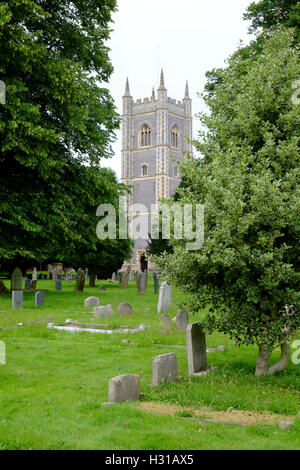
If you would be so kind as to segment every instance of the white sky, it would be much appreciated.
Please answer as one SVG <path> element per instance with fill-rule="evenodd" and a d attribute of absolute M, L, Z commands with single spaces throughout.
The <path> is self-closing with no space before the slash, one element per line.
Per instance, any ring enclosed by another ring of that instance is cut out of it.
<path fill-rule="evenodd" d="M 215 67 L 224 67 L 224 61 L 237 49 L 241 39 L 245 44 L 250 42 L 251 36 L 247 34 L 248 22 L 243 21 L 243 14 L 252 0 L 118 0 L 118 11 L 114 15 L 113 31 L 108 45 L 111 49 L 110 55 L 114 70 L 109 83 L 109 88 L 116 104 L 118 112 L 122 114 L 122 97 L 124 93 L 126 76 L 129 76 L 130 91 L 134 99 L 150 97 L 153 85 L 157 90 L 160 70 L 164 69 L 166 87 L 171 98 L 183 100 L 186 79 L 188 80 L 194 115 L 205 109 L 202 98 L 197 95 L 202 92 L 205 84 L 205 72 Z M 102 165 L 110 167 L 117 173 L 119 179 L 121 175 L 121 131 L 117 131 L 118 138 L 113 147 L 115 156 L 111 159 L 101 161 Z M 196 117 L 193 122 L 194 138 L 200 126 Z"/>

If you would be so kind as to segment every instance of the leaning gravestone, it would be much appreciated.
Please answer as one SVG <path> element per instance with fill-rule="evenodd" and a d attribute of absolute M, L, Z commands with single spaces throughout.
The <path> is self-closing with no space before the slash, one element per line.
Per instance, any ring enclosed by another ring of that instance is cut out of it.
<path fill-rule="evenodd" d="M 99 306 L 99 298 L 94 296 L 89 296 L 91 297 L 86 298 L 84 302 L 84 306 L 87 307 L 94 307 Z"/>
<path fill-rule="evenodd" d="M 165 282 L 161 285 L 160 290 L 158 304 L 157 309 L 157 313 L 160 313 L 170 308 L 171 302 L 172 287 L 166 283 Z"/>
<path fill-rule="evenodd" d="M 57 280 L 55 283 L 55 288 L 57 291 L 61 291 L 62 289 L 62 282 L 61 280 Z"/>
<path fill-rule="evenodd" d="M 129 274 L 128 272 L 122 272 L 121 275 L 121 284 L 123 289 L 127 289 L 128 288 L 128 284 Z"/>
<path fill-rule="evenodd" d="M 22 273 L 20 269 L 21 268 L 16 267 L 13 272 L 11 278 L 11 291 L 23 290 L 22 289 Z"/>
<path fill-rule="evenodd" d="M 185 310 L 181 310 L 183 311 L 179 311 L 176 316 L 176 322 L 177 330 L 186 330 L 188 323 L 188 312 Z"/>
<path fill-rule="evenodd" d="M 109 384 L 109 402 L 114 403 L 118 403 L 123 401 L 134 400 L 139 400 L 141 395 L 140 388 L 140 376 L 136 374 L 124 374 L 110 379 Z"/>
<path fill-rule="evenodd" d="M 171 320 L 168 314 L 163 314 L 161 318 L 161 321 L 164 335 L 165 334 L 169 334 L 171 331 Z"/>
<path fill-rule="evenodd" d="M 85 284 L 85 271 L 84 273 L 83 269 L 79 268 L 77 275 L 77 277 L 75 289 L 76 292 L 83 292 Z"/>
<path fill-rule="evenodd" d="M 40 306 L 44 305 L 44 293 L 43 291 L 39 291 L 35 293 L 35 306 Z"/>
<path fill-rule="evenodd" d="M 187 326 L 186 332 L 187 336 L 188 365 L 188 371 L 189 375 L 193 375 L 207 370 L 207 364 L 206 341 L 205 334 L 202 327 L 201 323 L 194 323 Z"/>
<path fill-rule="evenodd" d="M 113 311 L 112 306 L 113 305 L 109 304 L 105 306 L 102 306 L 94 307 L 93 312 L 94 317 L 97 318 L 109 317 L 113 316 Z"/>
<path fill-rule="evenodd" d="M 168 383 L 172 383 L 178 379 L 178 373 L 177 358 L 174 353 L 168 353 L 156 356 L 152 364 L 152 386 L 159 386 L 161 382 Z"/>
<path fill-rule="evenodd" d="M 23 291 L 12 291 L 12 308 L 14 309 L 19 308 L 23 308 Z"/>
<path fill-rule="evenodd" d="M 144 294 L 146 291 L 147 275 L 145 272 L 141 272 L 137 274 L 137 280 L 138 290 L 138 294 Z"/>
<path fill-rule="evenodd" d="M 132 311 L 132 308 L 129 303 L 123 302 L 117 308 L 118 313 L 121 315 L 127 316 L 131 315 Z"/>

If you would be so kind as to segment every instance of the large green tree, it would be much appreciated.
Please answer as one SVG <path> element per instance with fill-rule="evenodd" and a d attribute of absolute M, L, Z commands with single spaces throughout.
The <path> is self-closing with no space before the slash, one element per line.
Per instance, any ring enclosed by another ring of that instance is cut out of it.
<path fill-rule="evenodd" d="M 204 158 L 196 161 L 191 157 L 181 165 L 181 172 L 187 177 L 187 186 L 178 190 L 180 203 L 204 203 L 205 213 L 204 225 L 205 231 L 205 244 L 199 251 L 187 251 L 183 241 L 170 240 L 174 247 L 174 254 L 162 257 L 157 261 L 169 282 L 180 287 L 186 295 L 185 305 L 190 311 L 195 313 L 204 308 L 209 308 L 210 312 L 203 322 L 208 331 L 215 329 L 228 334 L 240 344 L 257 344 L 259 349 L 256 371 L 257 375 L 273 373 L 286 368 L 289 358 L 289 342 L 295 335 L 300 324 L 300 185 L 299 155 L 300 143 L 300 106 L 295 84 L 299 86 L 300 65 L 292 31 L 280 27 L 266 32 L 262 38 L 262 53 L 258 55 L 254 52 L 248 59 L 235 55 L 229 60 L 228 67 L 222 71 L 222 85 L 216 86 L 213 96 L 205 98 L 211 114 L 201 116 L 201 121 L 206 130 L 194 144 Z M 280 361 L 269 367 L 270 353 L 280 345 L 282 353 Z"/>
<path fill-rule="evenodd" d="M 102 84 L 108 81 L 112 70 L 106 42 L 109 37 L 111 16 L 116 7 L 116 0 L 73 0 L 9 0 L 0 3 L 0 78 L 6 84 L 6 104 L 0 104 L 0 262 L 20 262 L 23 258 L 45 260 L 60 243 L 68 244 L 78 239 L 74 214 L 80 210 L 78 202 L 89 190 L 89 182 L 85 183 L 84 165 L 98 166 L 101 159 L 111 156 L 111 144 L 114 138 L 114 130 L 119 126 L 119 118 L 108 90 Z"/>

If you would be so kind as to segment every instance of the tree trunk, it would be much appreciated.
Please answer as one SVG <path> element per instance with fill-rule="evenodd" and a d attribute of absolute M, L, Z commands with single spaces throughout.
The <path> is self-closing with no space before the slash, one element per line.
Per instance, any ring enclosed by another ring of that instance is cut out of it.
<path fill-rule="evenodd" d="M 259 344 L 259 349 L 258 356 L 256 364 L 255 376 L 266 375 L 268 372 L 268 364 L 271 354 L 265 352 L 264 350 L 264 346 L 263 344 Z"/>
<path fill-rule="evenodd" d="M 290 351 L 290 347 L 288 343 L 281 344 L 281 356 L 279 360 L 269 368 L 268 365 L 271 354 L 264 351 L 264 345 L 260 344 L 259 347 L 259 351 L 257 360 L 256 365 L 255 376 L 266 375 L 271 375 L 283 370 L 287 367 L 289 360 Z"/>
<path fill-rule="evenodd" d="M 89 288 L 90 287 L 95 287 L 95 283 L 96 275 L 94 274 L 90 274 Z"/>

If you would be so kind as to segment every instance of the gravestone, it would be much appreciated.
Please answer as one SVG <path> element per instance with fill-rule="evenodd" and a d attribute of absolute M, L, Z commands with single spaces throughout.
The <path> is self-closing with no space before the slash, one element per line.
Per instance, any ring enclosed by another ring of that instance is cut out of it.
<path fill-rule="evenodd" d="M 21 268 L 16 267 L 13 272 L 11 278 L 11 291 L 23 290 L 22 289 L 22 273 L 20 269 Z"/>
<path fill-rule="evenodd" d="M 113 305 L 109 304 L 105 306 L 102 306 L 94 307 L 93 312 L 94 317 L 97 318 L 109 317 L 113 316 L 113 311 L 112 306 Z"/>
<path fill-rule="evenodd" d="M 112 277 L 112 281 L 115 281 L 116 280 L 116 276 L 115 272 L 113 272 Z"/>
<path fill-rule="evenodd" d="M 0 281 L 0 295 L 7 294 L 8 292 L 8 290 L 5 285 L 3 281 L 1 279 Z"/>
<path fill-rule="evenodd" d="M 35 306 L 40 306 L 44 305 L 44 293 L 43 291 L 39 291 L 35 293 Z"/>
<path fill-rule="evenodd" d="M 154 274 L 153 279 L 154 277 L 154 294 L 158 294 L 159 290 L 159 278 L 157 274 Z"/>
<path fill-rule="evenodd" d="M 25 279 L 25 284 L 24 288 L 26 289 L 30 289 L 30 283 L 31 285 L 30 280 L 31 279 Z"/>
<path fill-rule="evenodd" d="M 55 283 L 55 288 L 57 291 L 61 291 L 62 289 L 62 282 L 61 280 L 57 280 Z"/>
<path fill-rule="evenodd" d="M 98 290 L 103 291 L 108 290 L 104 287 L 106 286 L 100 285 L 98 289 Z"/>
<path fill-rule="evenodd" d="M 123 289 L 127 289 L 128 288 L 128 284 L 129 274 L 128 272 L 122 272 L 121 275 L 121 284 Z"/>
<path fill-rule="evenodd" d="M 168 314 L 163 314 L 161 318 L 161 321 L 164 335 L 165 334 L 169 334 L 171 331 L 171 320 Z"/>
<path fill-rule="evenodd" d="M 178 311 L 178 312 L 176 316 L 176 322 L 177 330 L 186 330 L 188 323 L 188 314 L 187 310 L 181 310 L 183 311 Z"/>
<path fill-rule="evenodd" d="M 136 374 L 123 374 L 113 378 L 109 380 L 109 402 L 114 403 L 118 403 L 124 401 L 133 400 L 139 400 L 141 395 L 140 388 L 140 376 Z"/>
<path fill-rule="evenodd" d="M 88 272 L 88 268 L 86 268 L 85 273 L 85 280 L 88 281 L 90 280 L 90 277 Z"/>
<path fill-rule="evenodd" d="M 166 283 L 164 281 L 161 286 L 160 288 L 158 304 L 157 309 L 157 313 L 160 313 L 170 308 L 171 302 L 172 287 Z"/>
<path fill-rule="evenodd" d="M 52 279 L 55 284 L 58 279 L 58 272 L 56 268 L 55 267 L 52 271 Z"/>
<path fill-rule="evenodd" d="M 12 308 L 14 309 L 19 308 L 23 308 L 23 292 L 22 290 L 20 291 L 12 291 Z"/>
<path fill-rule="evenodd" d="M 125 302 L 122 302 L 117 308 L 117 310 L 120 315 L 124 315 L 127 316 L 131 315 L 132 311 L 132 309 L 131 305 Z"/>
<path fill-rule="evenodd" d="M 76 292 L 83 292 L 85 284 L 85 271 L 84 273 L 83 269 L 79 268 L 77 275 L 77 277 L 75 289 Z"/>
<path fill-rule="evenodd" d="M 146 292 L 147 274 L 144 272 L 139 272 L 137 275 L 138 293 L 139 294 L 143 294 Z"/>
<path fill-rule="evenodd" d="M 172 383 L 178 379 L 178 373 L 177 358 L 174 353 L 168 353 L 156 356 L 152 364 L 152 386 L 159 386 L 161 382 L 168 383 Z"/>
<path fill-rule="evenodd" d="M 99 306 L 99 298 L 94 296 L 89 296 L 91 297 L 86 298 L 84 302 L 84 306 L 87 307 L 94 307 Z"/>
<path fill-rule="evenodd" d="M 194 323 L 188 325 L 186 330 L 187 340 L 188 362 L 188 371 L 189 375 L 197 374 L 207 369 L 207 364 L 206 341 L 205 334 L 202 327 L 200 323 Z"/>

